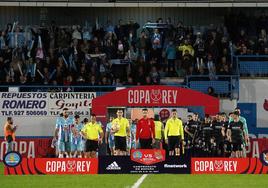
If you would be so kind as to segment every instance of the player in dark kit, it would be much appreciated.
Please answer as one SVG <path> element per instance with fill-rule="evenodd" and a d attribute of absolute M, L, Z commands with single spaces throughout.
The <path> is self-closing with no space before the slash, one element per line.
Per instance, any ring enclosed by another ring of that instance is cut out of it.
<path fill-rule="evenodd" d="M 211 118 L 210 120 L 209 116 L 206 116 L 204 122 L 201 124 L 199 136 L 201 141 L 202 141 L 202 152 L 201 157 L 207 157 L 212 156 L 212 141 L 211 139 L 213 135 L 213 130 L 211 122 Z"/>
<path fill-rule="evenodd" d="M 194 133 L 195 132 L 190 131 L 190 128 L 193 123 L 192 115 L 189 115 L 187 116 L 188 120 L 185 124 L 185 129 L 184 127 L 185 135 L 186 148 L 189 149 L 192 147 L 192 141 Z"/>
<path fill-rule="evenodd" d="M 231 152 L 232 148 L 231 149 L 231 144 L 227 137 L 227 133 L 229 122 L 228 118 L 227 117 L 226 113 L 221 113 L 221 117 L 219 118 L 221 118 L 222 130 L 222 135 L 224 139 L 224 157 L 229 157 L 231 156 Z"/>
<path fill-rule="evenodd" d="M 193 116 L 189 115 L 188 116 L 188 122 L 187 122 L 185 127 L 184 130 L 187 136 L 186 137 L 186 148 L 190 150 L 192 154 L 192 155 L 196 154 L 198 149 L 197 150 L 198 143 L 195 142 L 197 139 L 198 128 L 200 124 L 200 122 L 198 120 L 198 114 L 195 113 Z"/>
<path fill-rule="evenodd" d="M 232 156 L 236 157 L 237 158 L 243 157 L 241 154 L 242 149 L 243 151 L 243 144 L 245 141 L 245 137 L 246 133 L 243 124 L 244 123 L 239 120 L 239 113 L 235 111 L 233 117 L 234 117 L 232 122 L 229 123 L 227 133 L 228 138 L 230 141 L 232 145 Z"/>
<path fill-rule="evenodd" d="M 214 144 L 213 153 L 214 151 L 214 156 L 223 157 L 224 155 L 224 138 L 222 134 L 222 126 L 221 117 L 221 113 L 219 113 L 216 115 L 216 119 L 212 121 L 213 134 Z"/>
<path fill-rule="evenodd" d="M 188 115 L 188 122 L 186 124 L 184 129 L 186 134 L 186 144 L 188 148 L 191 148 L 193 145 L 193 140 L 197 130 L 199 124 L 198 119 L 198 115 Z"/>

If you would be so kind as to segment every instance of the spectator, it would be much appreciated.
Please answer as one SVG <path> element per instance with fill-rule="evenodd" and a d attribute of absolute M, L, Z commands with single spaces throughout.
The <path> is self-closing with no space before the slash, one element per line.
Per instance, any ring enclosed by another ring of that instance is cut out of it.
<path fill-rule="evenodd" d="M 166 49 L 166 55 L 168 63 L 168 72 L 171 72 L 171 68 L 172 68 L 174 72 L 175 69 L 175 65 L 176 55 L 176 48 L 173 42 L 174 41 L 170 41 Z"/>
<path fill-rule="evenodd" d="M 152 85 L 152 81 L 150 76 L 146 76 L 145 81 L 145 85 Z"/>
<path fill-rule="evenodd" d="M 96 80 L 96 78 L 93 74 L 90 78 L 90 80 L 89 85 L 92 86 L 97 86 L 98 84 Z"/>
<path fill-rule="evenodd" d="M 188 68 L 190 67 L 194 67 L 194 62 L 193 57 L 189 52 L 188 50 L 185 50 L 184 54 L 182 58 L 182 67 L 186 70 L 190 69 Z"/>
<path fill-rule="evenodd" d="M 182 56 L 184 56 L 186 52 L 187 51 L 189 52 L 186 54 L 191 54 L 189 55 L 194 56 L 194 49 L 190 43 L 189 45 L 189 40 L 184 40 L 184 44 L 183 42 L 178 48 L 178 50 L 182 52 Z"/>
<path fill-rule="evenodd" d="M 124 85 L 122 84 L 120 78 L 116 78 L 114 84 L 113 85 L 117 87 L 120 87 Z"/>
<path fill-rule="evenodd" d="M 127 79 L 127 83 L 126 81 L 125 85 L 130 85 L 128 86 L 134 85 L 134 82 L 132 77 L 130 75 Z"/>
<path fill-rule="evenodd" d="M 141 66 L 139 66 L 138 71 L 138 73 L 134 75 L 136 75 L 135 81 L 136 79 L 137 85 L 143 85 L 145 83 L 145 79 L 144 68 Z"/>
<path fill-rule="evenodd" d="M 125 37 L 126 33 L 126 27 L 127 26 L 123 25 L 123 22 L 121 18 L 118 22 L 118 24 L 115 28 L 115 33 L 119 40 L 121 40 Z"/>
<path fill-rule="evenodd" d="M 158 85 L 160 82 L 160 74 L 155 66 L 154 65 L 151 69 L 151 70 L 149 74 L 150 77 L 153 84 Z"/>
<path fill-rule="evenodd" d="M 200 31 L 199 33 L 198 31 L 196 40 L 195 42 L 193 46 L 194 46 L 196 54 L 196 67 L 198 70 L 203 69 L 204 69 L 205 64 L 204 66 L 205 49 L 205 44 L 203 40 Z"/>
<path fill-rule="evenodd" d="M 212 58 L 212 55 L 210 54 L 208 54 L 207 63 L 208 72 L 210 80 L 215 80 L 216 78 L 216 67 L 214 62 Z"/>
<path fill-rule="evenodd" d="M 214 97 L 217 97 L 217 94 L 215 92 L 213 87 L 208 87 L 207 94 Z"/>

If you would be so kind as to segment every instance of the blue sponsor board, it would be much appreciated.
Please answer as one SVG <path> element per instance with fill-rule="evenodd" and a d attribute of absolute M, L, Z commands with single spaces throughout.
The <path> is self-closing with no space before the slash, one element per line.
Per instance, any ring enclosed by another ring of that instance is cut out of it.
<path fill-rule="evenodd" d="M 166 157 L 166 160 L 161 162 L 156 163 L 151 165 L 147 165 L 132 161 L 130 157 L 131 156 L 99 156 L 99 174 L 156 174 L 161 173 L 182 174 L 190 174 L 191 168 L 191 159 L 185 156 L 175 157 Z"/>
<path fill-rule="evenodd" d="M 241 114 L 245 119 L 246 117 L 249 133 L 250 134 L 256 134 L 254 135 L 263 134 L 268 134 L 268 128 L 258 128 L 257 125 L 257 107 L 256 103 L 239 103 L 236 105 L 240 108 L 241 112 Z"/>

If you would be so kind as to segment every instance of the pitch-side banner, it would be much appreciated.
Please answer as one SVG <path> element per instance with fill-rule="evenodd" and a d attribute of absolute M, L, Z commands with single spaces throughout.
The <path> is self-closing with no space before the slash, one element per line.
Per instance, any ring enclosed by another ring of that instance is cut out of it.
<path fill-rule="evenodd" d="M 251 137 L 250 142 L 249 148 L 248 146 L 247 148 L 247 156 L 251 158 L 259 158 L 262 151 L 268 150 L 268 139 L 264 138 L 257 138 L 259 139 L 254 138 L 252 139 Z"/>
<path fill-rule="evenodd" d="M 55 149 L 53 148 L 51 148 L 52 138 L 17 138 L 15 142 L 13 142 L 13 147 L 12 145 L 13 151 L 15 151 L 22 155 L 23 158 L 41 158 L 50 157 L 55 155 Z M 6 141 L 5 141 L 2 139 L 0 139 L 0 161 L 2 161 L 4 156 L 6 152 Z"/>
<path fill-rule="evenodd" d="M 266 163 L 261 161 L 263 160 L 262 159 L 256 158 L 192 158 L 191 161 L 192 166 L 191 167 L 191 173 L 194 174 L 268 174 L 268 167 Z"/>
<path fill-rule="evenodd" d="M 98 159 L 91 159 L 79 158 L 71 159 L 73 158 L 68 159 L 48 158 L 43 158 L 29 159 L 23 158 L 21 162 L 15 167 L 9 167 L 5 166 L 5 175 L 32 175 L 59 174 L 97 174 L 98 172 Z"/>
<path fill-rule="evenodd" d="M 19 125 L 15 135 L 24 136 L 50 136 L 54 135 L 56 119 L 60 114 L 64 108 L 68 108 L 71 113 L 75 115 L 80 115 L 81 120 L 86 117 L 90 114 L 90 110 L 92 99 L 96 97 L 96 92 L 69 92 L 64 93 L 32 92 L 19 92 L 21 93 L 13 92 L 8 93 L 4 92 L 0 94 L 0 124 L 4 124 L 8 116 L 13 117 L 14 125 Z M 0 131 L 0 136 L 3 136 L 3 131 Z"/>
<path fill-rule="evenodd" d="M 17 92 L 5 92 L 0 94 L 0 112 L 2 116 L 10 116 L 14 117 L 37 116 L 41 117 L 44 116 L 58 116 L 62 112 L 63 108 L 68 108 L 72 113 L 80 115 L 85 116 L 89 115 L 89 108 L 91 107 L 91 103 L 92 99 L 96 97 L 96 92 L 68 92 L 62 93 L 32 92 L 34 93 L 28 92 L 19 93 Z"/>
<path fill-rule="evenodd" d="M 165 150 L 132 150 L 131 156 L 99 156 L 99 173 L 102 174 L 156 174 L 161 173 L 184 174 L 190 174 L 191 165 L 191 161 L 189 157 L 183 156 L 178 157 L 174 156 L 170 157 L 165 157 Z"/>

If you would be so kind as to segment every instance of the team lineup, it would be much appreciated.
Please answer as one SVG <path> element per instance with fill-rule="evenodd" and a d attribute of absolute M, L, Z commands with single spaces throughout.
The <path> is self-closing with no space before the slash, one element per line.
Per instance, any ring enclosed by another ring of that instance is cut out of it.
<path fill-rule="evenodd" d="M 97 120 L 96 114 L 91 114 L 90 119 L 84 118 L 82 121 L 78 115 L 72 116 L 69 110 L 65 107 L 60 117 L 57 118 L 56 123 L 55 134 L 51 146 L 56 148 L 56 156 L 60 158 L 72 158 L 76 157 L 97 158 L 99 151 L 99 146 L 105 144 L 107 150 L 106 154 L 116 156 L 124 156 L 129 155 L 131 149 L 166 149 L 168 156 L 179 156 L 187 153 L 195 157 L 246 157 L 246 147 L 249 143 L 248 129 L 246 119 L 240 115 L 240 109 L 238 108 L 228 114 L 224 113 L 219 113 L 215 116 L 210 116 L 206 115 L 202 121 L 197 113 L 188 116 L 188 120 L 184 123 L 180 118 L 176 109 L 171 109 L 171 115 L 168 119 L 162 120 L 157 114 L 152 118 L 148 116 L 148 109 L 145 108 L 141 110 L 142 118 L 133 120 L 125 118 L 123 109 L 116 110 L 116 117 L 110 116 L 107 124 L 104 128 L 101 122 Z"/>

